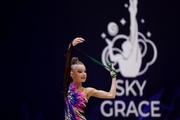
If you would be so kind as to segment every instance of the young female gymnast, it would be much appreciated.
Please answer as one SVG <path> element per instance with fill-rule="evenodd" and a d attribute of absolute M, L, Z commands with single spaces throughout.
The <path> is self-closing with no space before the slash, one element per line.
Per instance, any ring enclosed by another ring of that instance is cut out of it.
<path fill-rule="evenodd" d="M 110 72 L 111 77 L 112 75 L 112 81 L 110 91 L 107 92 L 102 90 L 98 90 L 94 88 L 90 87 L 86 87 L 86 88 L 82 86 L 82 83 L 86 81 L 87 76 L 86 69 L 85 65 L 76 57 L 72 57 L 72 52 L 76 45 L 84 42 L 84 39 L 78 37 L 73 40 L 69 46 L 68 51 L 66 58 L 66 63 L 64 77 L 64 88 L 63 93 L 65 109 L 64 111 L 65 113 L 65 120 L 86 120 L 85 116 L 84 115 L 84 108 L 86 107 L 86 103 L 87 103 L 90 97 L 103 98 L 111 99 L 115 98 L 116 94 L 116 75 L 117 75 L 113 65 L 109 66 Z M 70 81 L 70 76 L 73 79 L 71 80 Z"/>

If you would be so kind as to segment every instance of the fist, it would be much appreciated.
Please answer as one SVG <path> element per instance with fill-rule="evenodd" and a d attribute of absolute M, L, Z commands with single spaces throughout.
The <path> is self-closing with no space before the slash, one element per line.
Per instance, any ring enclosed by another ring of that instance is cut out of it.
<path fill-rule="evenodd" d="M 115 70 L 114 66 L 111 62 L 108 66 L 110 67 L 114 70 Z M 113 72 L 115 71 L 110 71 L 110 75 L 112 76 L 117 73 Z"/>

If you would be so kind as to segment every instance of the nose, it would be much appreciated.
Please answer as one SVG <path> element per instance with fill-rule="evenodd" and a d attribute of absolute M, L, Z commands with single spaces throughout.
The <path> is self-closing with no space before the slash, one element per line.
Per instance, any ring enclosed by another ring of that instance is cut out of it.
<path fill-rule="evenodd" d="M 83 76 L 86 76 L 86 73 L 84 71 Z"/>

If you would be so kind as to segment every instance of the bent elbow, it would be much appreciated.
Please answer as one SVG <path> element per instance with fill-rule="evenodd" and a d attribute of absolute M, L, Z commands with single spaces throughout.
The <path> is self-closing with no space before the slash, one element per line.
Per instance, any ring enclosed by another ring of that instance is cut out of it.
<path fill-rule="evenodd" d="M 116 94 L 111 94 L 110 97 L 110 99 L 114 99 L 116 96 Z"/>
<path fill-rule="evenodd" d="M 115 95 L 113 95 L 112 98 L 113 99 L 117 96 Z"/>

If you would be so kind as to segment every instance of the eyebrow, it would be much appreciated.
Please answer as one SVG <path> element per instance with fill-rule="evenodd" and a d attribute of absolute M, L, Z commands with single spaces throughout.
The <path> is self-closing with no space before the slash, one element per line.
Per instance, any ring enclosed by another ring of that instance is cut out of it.
<path fill-rule="evenodd" d="M 86 68 L 85 70 L 81 69 L 77 69 L 77 70 L 86 71 Z"/>

